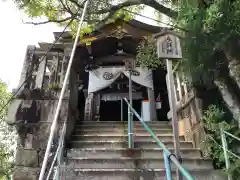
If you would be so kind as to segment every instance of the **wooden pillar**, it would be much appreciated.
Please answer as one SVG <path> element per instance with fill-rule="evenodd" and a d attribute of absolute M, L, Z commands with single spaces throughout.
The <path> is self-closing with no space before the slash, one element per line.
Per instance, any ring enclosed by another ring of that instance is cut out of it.
<path fill-rule="evenodd" d="M 181 156 L 180 150 L 179 133 L 179 129 L 177 113 L 176 101 L 174 93 L 175 88 L 174 87 L 174 78 L 172 68 L 172 60 L 168 60 L 167 58 L 166 62 L 167 66 L 167 82 L 166 82 L 168 85 L 168 94 L 170 109 L 170 115 L 172 122 L 173 133 L 174 139 L 174 143 L 175 155 L 178 160 L 180 160 Z M 182 177 L 178 168 L 176 172 L 177 180 L 182 180 Z"/>
<path fill-rule="evenodd" d="M 32 45 L 28 46 L 26 51 L 25 58 L 23 62 L 23 65 L 21 74 L 19 82 L 19 87 L 23 84 L 28 76 L 28 71 L 30 64 L 31 66 L 31 61 L 32 61 L 35 49 L 35 46 L 30 46 Z M 23 86 L 22 86 L 20 91 L 19 92 L 21 92 L 21 90 L 25 87 Z"/>
<path fill-rule="evenodd" d="M 188 93 L 186 82 L 184 82 L 186 81 L 182 82 L 184 91 L 184 92 L 185 97 Z M 182 74 L 182 79 L 184 79 L 184 76 Z"/>
<path fill-rule="evenodd" d="M 43 81 L 44 79 L 45 73 L 47 62 L 47 61 L 46 57 L 41 57 L 39 61 L 40 61 L 40 62 L 36 76 L 36 80 L 35 87 L 36 88 L 42 89 L 43 85 Z"/>
<path fill-rule="evenodd" d="M 157 120 L 156 110 L 156 106 L 155 99 L 154 90 L 151 88 L 147 88 L 148 93 L 149 105 L 150 119 L 152 121 Z"/>
<path fill-rule="evenodd" d="M 60 64 L 59 59 L 59 54 L 55 55 L 57 56 L 53 56 L 54 70 L 54 82 L 59 85 L 60 82 L 58 81 L 59 71 L 59 67 L 58 69 L 59 65 L 59 62 Z"/>
<path fill-rule="evenodd" d="M 59 82 L 60 87 L 62 87 L 64 79 L 65 71 L 66 70 L 65 65 L 67 60 L 67 56 L 65 54 L 61 63 L 61 67 L 60 78 L 60 84 Z"/>
<path fill-rule="evenodd" d="M 86 98 L 85 109 L 85 116 L 84 121 L 91 121 L 92 119 L 93 105 L 94 94 L 93 93 L 89 93 L 87 99 Z"/>
<path fill-rule="evenodd" d="M 99 120 L 100 116 L 100 109 L 101 99 L 101 95 L 102 94 L 98 93 L 96 95 L 95 103 L 96 109 L 95 113 L 96 111 L 95 116 L 95 120 Z"/>
<path fill-rule="evenodd" d="M 175 77 L 173 73 L 173 86 L 174 92 L 176 103 L 177 105 L 178 99 L 177 93 L 176 82 L 175 84 L 176 80 L 175 82 Z"/>
<path fill-rule="evenodd" d="M 179 94 L 179 101 L 183 100 L 182 99 L 182 91 L 180 78 L 178 73 L 176 73 L 177 83 L 177 90 Z"/>
<path fill-rule="evenodd" d="M 176 102 L 177 104 L 177 92 L 174 79 L 174 75 L 172 75 L 173 77 L 173 89 Z M 168 73 L 167 73 L 165 78 L 166 82 L 168 82 Z M 170 85 L 167 83 L 166 83 L 168 89 L 170 88 L 168 86 Z M 168 93 L 169 93 L 169 92 L 168 91 Z"/>
<path fill-rule="evenodd" d="M 71 51 L 71 49 L 70 48 L 66 48 L 65 50 L 64 48 L 64 57 L 63 59 L 61 71 L 60 84 L 62 86 L 65 76 L 66 72 L 70 57 Z M 67 87 L 69 84 L 69 79 L 67 82 Z"/>

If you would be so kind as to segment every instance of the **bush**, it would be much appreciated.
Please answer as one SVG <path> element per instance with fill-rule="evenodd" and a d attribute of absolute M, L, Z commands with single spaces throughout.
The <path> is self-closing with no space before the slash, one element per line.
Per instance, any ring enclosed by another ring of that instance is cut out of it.
<path fill-rule="evenodd" d="M 237 125 L 233 124 L 226 123 L 224 119 L 224 113 L 221 109 L 214 105 L 210 105 L 206 111 L 204 112 L 203 119 L 204 126 L 207 136 L 207 140 L 206 144 L 207 150 L 210 155 L 211 158 L 213 159 L 214 167 L 218 169 L 222 169 L 226 171 L 225 167 L 225 163 L 224 154 L 222 147 L 221 138 L 220 126 L 222 126 L 224 130 L 236 136 L 240 135 L 239 129 Z M 236 178 L 240 176 L 240 160 L 239 160 L 235 157 L 229 154 L 230 161 L 231 165 L 231 169 L 228 173 L 232 174 L 233 178 L 234 179 L 238 179 Z M 228 145 L 228 150 L 236 154 L 237 154 L 238 150 L 237 146 L 240 142 L 228 136 L 226 136 L 227 141 Z M 234 122 L 236 121 L 231 121 Z"/>

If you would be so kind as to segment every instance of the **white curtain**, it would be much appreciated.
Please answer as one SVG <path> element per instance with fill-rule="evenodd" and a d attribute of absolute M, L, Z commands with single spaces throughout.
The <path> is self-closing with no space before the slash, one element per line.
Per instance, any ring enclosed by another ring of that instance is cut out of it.
<path fill-rule="evenodd" d="M 132 81 L 134 81 L 136 83 L 149 88 L 153 89 L 153 88 L 152 71 L 147 69 L 148 68 L 144 68 L 138 67 L 134 69 L 131 76 Z M 129 71 L 124 71 L 123 73 L 129 78 Z"/>
<path fill-rule="evenodd" d="M 101 66 L 101 68 L 89 72 L 89 78 L 88 93 L 95 92 L 105 88 L 109 86 L 119 77 L 121 73 L 124 69 L 122 67 L 118 68 L 120 67 L 102 68 Z"/>
<path fill-rule="evenodd" d="M 88 93 L 95 92 L 96 92 L 109 86 L 123 73 L 125 74 L 125 76 L 129 77 L 129 72 L 124 70 L 126 68 L 124 67 L 111 67 L 105 68 L 101 67 L 101 68 L 89 72 L 89 80 Z M 133 70 L 132 75 L 131 77 L 134 82 L 146 87 L 153 89 L 152 72 L 153 71 L 146 69 L 148 68 L 142 68 L 138 67 Z"/>

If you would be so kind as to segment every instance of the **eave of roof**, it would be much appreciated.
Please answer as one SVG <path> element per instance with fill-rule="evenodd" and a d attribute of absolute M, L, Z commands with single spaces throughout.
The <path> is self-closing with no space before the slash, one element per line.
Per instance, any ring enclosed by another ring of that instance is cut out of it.
<path fill-rule="evenodd" d="M 85 34 L 85 36 L 93 36 L 101 32 L 105 27 L 113 25 L 118 21 L 121 21 L 127 24 L 136 28 L 138 28 L 142 30 L 147 31 L 154 34 L 154 33 L 158 33 L 164 29 L 166 29 L 171 30 L 168 28 L 157 26 L 150 25 L 134 19 L 127 21 L 122 17 L 120 17 L 113 22 L 105 24 L 100 24 L 89 34 Z M 56 40 L 61 34 L 61 38 L 59 39 L 72 39 L 72 37 L 71 33 L 68 31 L 63 33 L 61 32 L 55 32 L 53 33 Z"/>

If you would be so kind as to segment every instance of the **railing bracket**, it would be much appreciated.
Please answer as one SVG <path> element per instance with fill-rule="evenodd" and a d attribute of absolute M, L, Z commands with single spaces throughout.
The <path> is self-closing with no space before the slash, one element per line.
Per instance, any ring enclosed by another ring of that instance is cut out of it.
<path fill-rule="evenodd" d="M 170 161 L 172 155 L 173 156 L 176 158 L 176 155 L 172 153 L 167 156 Z"/>

